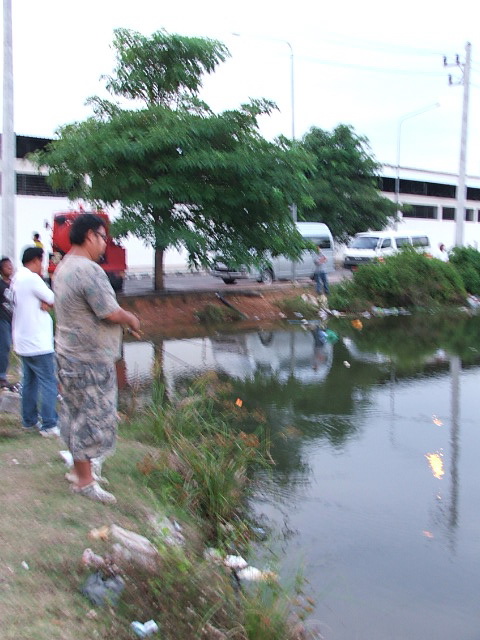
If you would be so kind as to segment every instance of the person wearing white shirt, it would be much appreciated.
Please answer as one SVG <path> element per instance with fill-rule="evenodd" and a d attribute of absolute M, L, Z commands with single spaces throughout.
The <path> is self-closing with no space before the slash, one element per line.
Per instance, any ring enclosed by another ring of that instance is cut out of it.
<path fill-rule="evenodd" d="M 40 434 L 46 437 L 58 434 L 56 405 L 58 392 L 55 370 L 53 333 L 53 322 L 49 312 L 54 302 L 54 294 L 41 277 L 42 269 L 43 249 L 39 247 L 29 247 L 23 253 L 22 262 L 23 266 L 16 273 L 12 280 L 11 289 L 11 296 L 13 304 L 13 318 L 12 322 L 14 351 L 22 358 L 23 371 L 22 392 L 22 420 L 25 431 L 39 428 Z"/>
<path fill-rule="evenodd" d="M 440 242 L 439 246 L 439 250 L 438 259 L 439 259 L 444 262 L 448 262 L 449 260 L 449 256 L 446 248 L 444 244 Z"/>

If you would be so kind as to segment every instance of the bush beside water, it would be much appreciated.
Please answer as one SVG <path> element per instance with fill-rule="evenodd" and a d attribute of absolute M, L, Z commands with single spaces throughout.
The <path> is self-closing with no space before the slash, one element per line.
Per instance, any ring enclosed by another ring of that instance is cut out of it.
<path fill-rule="evenodd" d="M 329 300 L 330 308 L 353 311 L 365 310 L 372 306 L 385 307 L 421 307 L 434 308 L 444 305 L 463 304 L 467 294 L 462 276 L 453 264 L 447 263 L 418 254 L 415 250 L 407 248 L 400 253 L 390 257 L 383 262 L 374 263 L 363 266 L 356 271 L 352 280 L 343 282 L 333 287 Z"/>
<path fill-rule="evenodd" d="M 472 247 L 455 247 L 450 254 L 450 262 L 456 269 L 463 280 L 464 286 L 468 293 L 475 295 L 480 295 L 480 252 Z"/>

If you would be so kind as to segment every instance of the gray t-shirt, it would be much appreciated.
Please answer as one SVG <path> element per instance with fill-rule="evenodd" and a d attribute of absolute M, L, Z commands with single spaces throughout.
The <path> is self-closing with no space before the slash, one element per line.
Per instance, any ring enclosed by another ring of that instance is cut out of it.
<path fill-rule="evenodd" d="M 112 362 L 120 359 L 122 328 L 118 325 L 109 323 L 103 319 L 120 308 L 106 273 L 99 265 L 85 257 L 67 254 L 61 261 L 55 272 L 53 283 L 55 298 L 56 330 L 55 339 L 56 350 L 59 354 L 72 361 L 89 362 Z"/>

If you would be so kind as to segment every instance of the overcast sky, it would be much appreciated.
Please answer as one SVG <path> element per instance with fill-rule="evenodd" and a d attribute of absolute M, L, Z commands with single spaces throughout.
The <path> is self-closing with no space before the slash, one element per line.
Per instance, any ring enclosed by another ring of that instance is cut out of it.
<path fill-rule="evenodd" d="M 449 72 L 455 81 L 462 76 L 458 67 L 443 69 L 443 54 L 453 62 L 457 52 L 463 62 L 467 40 L 472 43 L 472 68 L 467 173 L 480 176 L 480 42 L 477 3 L 460 0 L 450 6 L 431 0 L 406 0 L 392 4 L 381 0 L 348 1 L 297 0 L 289 3 L 270 0 L 244 0 L 238 3 L 225 0 L 128 0 L 85 0 L 73 3 L 67 0 L 12 0 L 15 98 L 15 131 L 19 134 L 50 137 L 61 124 L 87 118 L 91 110 L 83 105 L 88 95 L 106 95 L 100 75 L 112 72 L 114 58 L 110 45 L 115 27 L 126 27 L 147 34 L 164 27 L 168 32 L 217 38 L 225 43 L 233 56 L 205 81 L 202 96 L 215 111 L 233 108 L 253 97 L 274 99 L 281 112 L 261 122 L 264 136 L 291 135 L 290 50 L 285 40 L 293 47 L 295 68 L 295 131 L 299 138 L 313 125 L 329 130 L 341 123 L 351 124 L 359 134 L 367 137 L 377 161 L 395 164 L 399 122 L 406 115 L 440 101 L 442 106 L 404 121 L 401 130 L 401 165 L 450 172 L 458 172 L 463 87 L 447 85 Z"/>

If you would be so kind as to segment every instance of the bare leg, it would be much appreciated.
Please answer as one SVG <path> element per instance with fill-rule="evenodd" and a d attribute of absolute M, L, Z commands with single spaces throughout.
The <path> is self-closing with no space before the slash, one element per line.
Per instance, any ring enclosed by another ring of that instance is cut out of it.
<path fill-rule="evenodd" d="M 78 478 L 78 484 L 77 486 L 81 488 L 94 482 L 92 474 L 91 462 L 88 460 L 84 461 L 74 460 L 74 467 L 76 474 Z"/>

